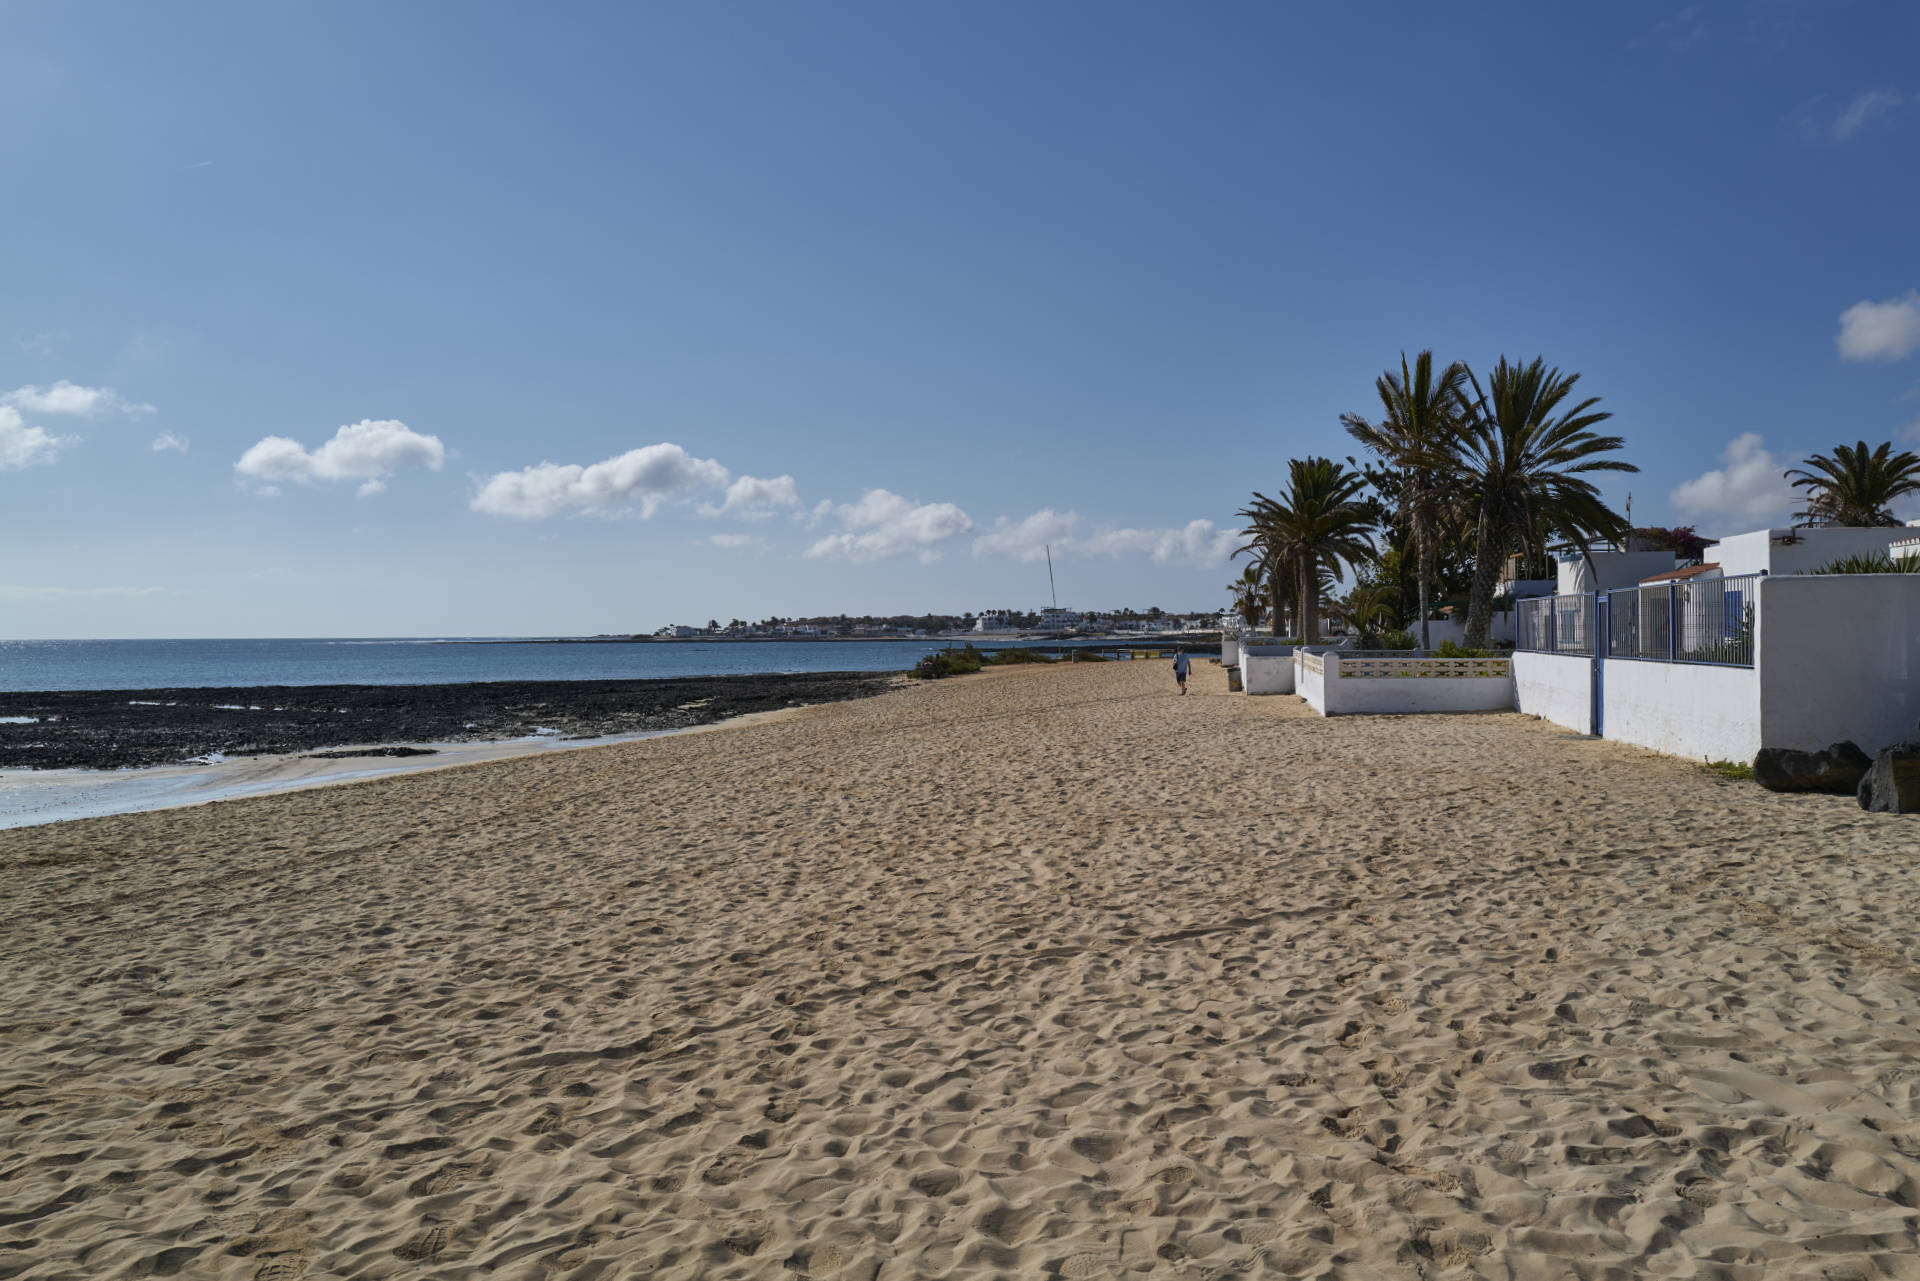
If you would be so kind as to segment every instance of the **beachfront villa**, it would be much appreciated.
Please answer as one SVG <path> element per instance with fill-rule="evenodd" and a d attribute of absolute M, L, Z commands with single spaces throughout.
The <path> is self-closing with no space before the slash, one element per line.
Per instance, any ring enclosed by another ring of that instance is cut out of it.
<path fill-rule="evenodd" d="M 1816 528 L 1754 530 L 1712 543 L 1697 564 L 1680 565 L 1672 552 L 1612 550 L 1562 557 L 1554 593 L 1518 597 L 1512 606 L 1512 655 L 1471 660 L 1345 653 L 1333 647 L 1236 646 L 1243 685 L 1250 693 L 1296 692 L 1321 714 L 1514 709 L 1586 733 L 1696 759 L 1750 761 L 1762 746 L 1811 751 L 1848 739 L 1868 753 L 1914 737 L 1920 714 L 1920 573 L 1816 573 L 1846 557 L 1920 557 L 1920 539 L 1911 528 Z"/>

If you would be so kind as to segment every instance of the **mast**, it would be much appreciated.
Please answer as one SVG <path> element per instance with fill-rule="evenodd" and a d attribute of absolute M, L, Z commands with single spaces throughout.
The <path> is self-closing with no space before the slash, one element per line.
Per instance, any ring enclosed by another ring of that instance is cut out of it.
<path fill-rule="evenodd" d="M 1050 554 L 1050 544 L 1045 546 L 1049 577 L 1050 595 L 1053 607 L 1057 608 L 1057 593 L 1055 586 Z"/>

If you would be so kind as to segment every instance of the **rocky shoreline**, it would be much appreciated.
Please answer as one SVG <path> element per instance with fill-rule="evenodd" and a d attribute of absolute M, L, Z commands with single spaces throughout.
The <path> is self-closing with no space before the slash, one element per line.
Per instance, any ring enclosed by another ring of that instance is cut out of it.
<path fill-rule="evenodd" d="M 589 738 L 693 727 L 755 712 L 866 697 L 882 692 L 898 678 L 895 674 L 842 672 L 633 680 L 501 682 L 411 686 L 290 686 L 0 693 L 0 768 L 121 768 L 185 763 L 217 753 L 229 756 L 282 754 L 348 746 L 511 739 L 543 734 L 563 738 Z"/>

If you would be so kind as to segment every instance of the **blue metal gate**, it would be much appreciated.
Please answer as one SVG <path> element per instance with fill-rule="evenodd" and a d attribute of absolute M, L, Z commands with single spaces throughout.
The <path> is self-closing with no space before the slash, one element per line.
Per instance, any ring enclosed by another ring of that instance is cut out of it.
<path fill-rule="evenodd" d="M 1605 665 L 1610 646 L 1610 636 L 1607 592 L 1595 591 L 1594 596 L 1593 641 L 1591 649 L 1590 718 L 1592 736 L 1603 737 L 1604 725 L 1604 705 Z"/>

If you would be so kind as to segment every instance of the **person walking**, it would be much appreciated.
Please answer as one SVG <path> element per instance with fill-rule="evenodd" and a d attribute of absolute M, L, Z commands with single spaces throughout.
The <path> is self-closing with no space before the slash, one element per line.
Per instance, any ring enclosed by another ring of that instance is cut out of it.
<path fill-rule="evenodd" d="M 1184 646 L 1177 647 L 1173 665 L 1174 674 L 1182 697 L 1187 694 L 1187 683 L 1190 661 Z"/>

